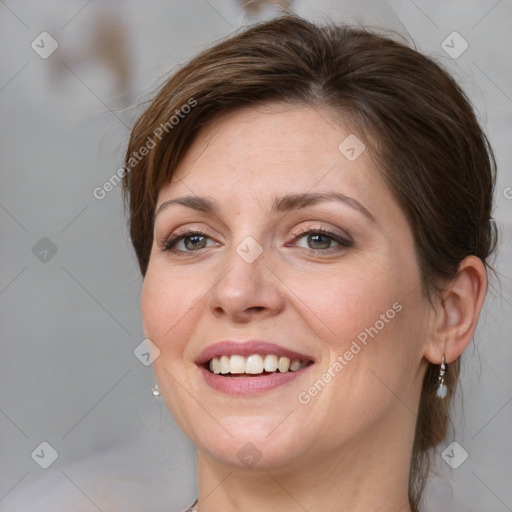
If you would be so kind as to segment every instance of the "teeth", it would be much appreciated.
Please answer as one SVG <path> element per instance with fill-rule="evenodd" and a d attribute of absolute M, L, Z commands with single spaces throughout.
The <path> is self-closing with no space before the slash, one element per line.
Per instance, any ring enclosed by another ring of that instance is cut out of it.
<path fill-rule="evenodd" d="M 232 355 L 230 359 L 230 373 L 234 374 L 238 374 L 245 373 L 246 363 L 245 359 L 243 356 L 237 355 Z"/>
<path fill-rule="evenodd" d="M 276 355 L 267 355 L 265 356 L 264 365 L 264 370 L 268 372 L 274 372 L 277 370 L 278 366 L 278 360 Z"/>
<path fill-rule="evenodd" d="M 301 364 L 299 360 L 294 360 L 292 361 L 291 362 L 289 368 L 290 371 L 296 371 L 300 369 L 301 368 Z"/>
<path fill-rule="evenodd" d="M 258 355 L 251 355 L 246 359 L 245 366 L 245 373 L 250 374 L 258 374 L 262 373 L 264 368 L 262 356 Z"/>
<path fill-rule="evenodd" d="M 230 357 L 225 355 L 222 355 L 220 359 L 220 372 L 221 374 L 225 374 L 230 373 Z"/>
<path fill-rule="evenodd" d="M 276 372 L 277 370 L 282 373 L 290 371 L 297 371 L 309 364 L 298 359 L 289 360 L 290 358 L 283 356 L 278 358 L 276 355 L 271 354 L 265 355 L 254 354 L 247 357 L 237 355 L 214 357 L 209 363 L 210 372 L 217 374 L 248 374 L 255 375 L 262 374 L 263 371 L 270 372 Z"/>
<path fill-rule="evenodd" d="M 280 357 L 279 361 L 278 366 L 279 371 L 283 373 L 288 371 L 290 366 L 290 359 L 287 357 Z"/>
<path fill-rule="evenodd" d="M 217 374 L 220 373 L 220 362 L 218 358 L 214 358 L 210 363 L 210 368 L 212 372 Z"/>

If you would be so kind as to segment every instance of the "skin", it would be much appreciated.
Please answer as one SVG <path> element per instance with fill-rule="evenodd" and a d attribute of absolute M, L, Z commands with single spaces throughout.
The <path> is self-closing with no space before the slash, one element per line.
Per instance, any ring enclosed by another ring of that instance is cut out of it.
<path fill-rule="evenodd" d="M 444 353 L 448 364 L 461 354 L 471 339 L 487 287 L 485 268 L 479 259 L 470 256 L 432 309 L 420 288 L 420 270 L 415 257 L 413 235 L 401 209 L 365 150 L 355 161 L 349 161 L 337 147 L 352 131 L 333 121 L 328 111 L 300 106 L 272 104 L 243 109 L 217 119 L 199 134 L 169 183 L 159 191 L 157 210 L 164 201 L 186 195 L 207 196 L 218 201 L 220 209 L 211 215 L 180 205 L 169 205 L 156 215 L 152 253 L 140 296 L 144 333 L 161 351 L 152 365 L 165 403 L 182 429 L 197 447 L 200 511 L 409 511 L 407 492 L 411 451 L 422 380 L 429 361 L 439 364 Z M 227 338 L 261 338 L 309 355 L 316 363 L 294 381 L 259 394 L 242 396 L 225 395 L 208 386 L 194 361 L 208 345 Z M 397 302 L 402 308 L 306 405 L 296 398 L 324 375 L 364 329 L 374 325 Z M 346 203 L 330 201 L 270 216 L 271 199 L 284 194 L 333 191 L 355 199 L 369 211 L 375 220 Z M 208 237 L 195 245 L 184 239 L 171 251 L 164 251 L 164 244 L 178 228 L 181 234 L 189 229 L 203 232 Z M 249 235 L 264 249 L 259 258 L 248 264 L 235 249 Z M 296 231 L 323 228 L 354 242 L 348 248 L 329 238 L 301 235 Z M 236 454 L 250 441 L 262 458 L 250 468 Z"/>

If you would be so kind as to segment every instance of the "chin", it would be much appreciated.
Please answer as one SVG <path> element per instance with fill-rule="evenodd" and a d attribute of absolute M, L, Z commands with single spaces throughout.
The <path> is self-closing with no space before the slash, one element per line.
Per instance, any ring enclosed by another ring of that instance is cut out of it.
<path fill-rule="evenodd" d="M 293 464 L 301 454 L 301 450 L 309 444 L 306 440 L 304 429 L 288 420 L 283 423 L 283 416 L 277 420 L 273 414 L 264 415 L 232 416 L 226 416 L 219 418 L 218 423 L 203 411 L 203 415 L 194 422 L 187 420 L 180 426 L 196 447 L 199 453 L 218 464 L 241 469 L 270 469 Z"/>

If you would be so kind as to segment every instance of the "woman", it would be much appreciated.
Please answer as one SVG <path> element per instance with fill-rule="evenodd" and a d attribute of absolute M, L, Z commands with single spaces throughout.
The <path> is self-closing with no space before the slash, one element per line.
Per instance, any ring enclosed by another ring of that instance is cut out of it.
<path fill-rule="evenodd" d="M 199 495 L 194 507 L 201 512 L 234 510 L 381 511 L 418 511 L 433 448 L 445 438 L 461 355 L 471 341 L 486 293 L 489 259 L 496 246 L 496 230 L 491 216 L 495 174 L 494 155 L 462 90 L 445 71 L 428 58 L 398 42 L 365 30 L 334 25 L 321 27 L 294 16 L 285 16 L 252 27 L 204 51 L 168 80 L 134 126 L 126 156 L 124 190 L 130 213 L 130 233 L 144 280 L 140 299 L 144 332 L 159 351 L 153 365 L 160 394 L 177 422 L 197 448 Z"/>

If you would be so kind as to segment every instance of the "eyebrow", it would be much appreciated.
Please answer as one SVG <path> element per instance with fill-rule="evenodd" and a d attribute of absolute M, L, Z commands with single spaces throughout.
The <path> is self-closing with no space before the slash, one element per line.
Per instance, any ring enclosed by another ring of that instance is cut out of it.
<path fill-rule="evenodd" d="M 279 197 L 274 198 L 270 212 L 271 215 L 287 212 L 292 210 L 304 208 L 326 201 L 338 201 L 348 205 L 362 213 L 372 221 L 376 223 L 376 219 L 370 211 L 358 201 L 353 198 L 334 192 L 327 192 L 325 193 L 311 193 L 289 194 Z M 201 211 L 205 213 L 214 214 L 219 211 L 219 206 L 216 201 L 208 197 L 190 196 L 183 196 L 163 202 L 158 208 L 154 216 L 154 218 L 164 209 L 174 204 L 182 205 L 195 210 Z"/>

